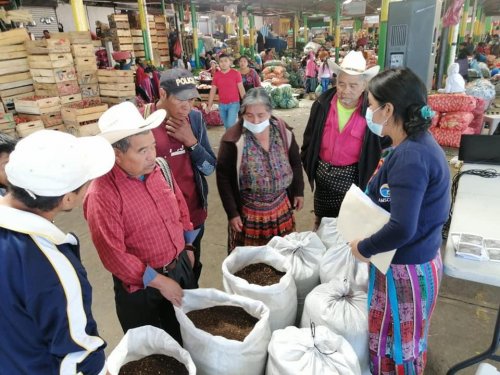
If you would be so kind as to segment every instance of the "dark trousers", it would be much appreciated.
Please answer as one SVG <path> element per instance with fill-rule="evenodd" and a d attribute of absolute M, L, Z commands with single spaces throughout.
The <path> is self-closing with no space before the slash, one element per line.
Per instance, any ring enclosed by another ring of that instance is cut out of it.
<path fill-rule="evenodd" d="M 200 231 L 195 239 L 192 244 L 194 246 L 195 250 L 194 249 L 195 261 L 193 271 L 197 281 L 199 280 L 201 274 L 202 266 L 201 259 L 200 261 L 201 255 L 201 241 L 204 234 L 204 230 L 205 228 L 204 224 L 202 224 L 198 227 L 194 229 L 196 229 L 200 228 Z"/>

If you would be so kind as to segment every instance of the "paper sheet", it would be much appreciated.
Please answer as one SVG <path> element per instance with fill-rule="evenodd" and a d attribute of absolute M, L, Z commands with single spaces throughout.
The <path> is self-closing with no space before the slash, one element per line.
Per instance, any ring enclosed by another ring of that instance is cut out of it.
<path fill-rule="evenodd" d="M 348 191 L 342 203 L 337 222 L 337 228 L 342 235 L 347 241 L 360 240 L 368 237 L 380 230 L 390 219 L 390 214 L 386 211 L 377 205 L 355 185 L 353 184 Z M 383 274 L 386 274 L 396 251 L 392 250 L 374 255 L 370 258 L 370 262 L 376 266 Z"/>

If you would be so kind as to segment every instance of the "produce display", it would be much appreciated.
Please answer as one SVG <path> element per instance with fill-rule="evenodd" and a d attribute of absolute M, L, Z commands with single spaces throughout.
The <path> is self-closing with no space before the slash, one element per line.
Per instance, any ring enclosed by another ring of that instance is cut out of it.
<path fill-rule="evenodd" d="M 290 85 L 286 84 L 281 86 L 275 87 L 271 85 L 264 82 L 262 86 L 263 86 L 271 98 L 272 108 L 280 108 L 289 109 L 298 107 L 299 103 L 298 99 L 295 98 L 293 89 Z"/>

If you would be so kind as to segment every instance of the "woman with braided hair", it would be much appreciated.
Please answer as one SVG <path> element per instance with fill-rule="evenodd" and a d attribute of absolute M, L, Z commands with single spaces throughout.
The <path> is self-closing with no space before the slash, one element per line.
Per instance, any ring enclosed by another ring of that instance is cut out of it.
<path fill-rule="evenodd" d="M 427 344 L 430 320 L 437 298 L 442 272 L 442 265 L 440 253 L 442 227 L 447 219 L 450 206 L 450 174 L 444 153 L 428 131 L 434 113 L 427 105 L 427 90 L 421 80 L 410 69 L 391 69 L 380 73 L 369 82 L 368 91 L 369 107 L 366 114 L 367 127 L 378 136 L 389 136 L 392 140 L 392 147 L 384 152 L 381 160 L 366 189 L 366 194 L 379 206 L 390 212 L 390 221 L 372 236 L 351 243 L 353 254 L 360 260 L 367 261 L 375 254 L 397 249 L 389 269 L 385 276 L 371 264 L 368 295 L 369 307 L 369 337 L 370 365 L 372 374 L 423 374 L 426 362 Z"/>

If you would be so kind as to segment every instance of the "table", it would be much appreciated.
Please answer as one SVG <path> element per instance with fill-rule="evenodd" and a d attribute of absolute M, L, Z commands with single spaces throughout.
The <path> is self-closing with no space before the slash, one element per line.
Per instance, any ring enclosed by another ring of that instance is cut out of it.
<path fill-rule="evenodd" d="M 486 178 L 470 175 L 463 175 L 460 179 L 455 200 L 452 219 L 444 256 L 444 272 L 449 276 L 461 279 L 500 287 L 500 263 L 492 262 L 467 260 L 456 256 L 451 237 L 451 233 L 469 233 L 496 239 L 500 239 L 500 177 L 492 178 Z M 487 359 L 500 360 L 500 356 L 494 354 L 499 347 L 500 333 L 500 310 L 498 311 L 492 344 L 485 352 L 457 364 L 447 371 L 447 375 L 452 375 L 465 368 Z M 482 169 L 493 169 L 500 173 L 500 166 L 496 166 L 481 164 L 464 164 L 461 170 Z"/>

